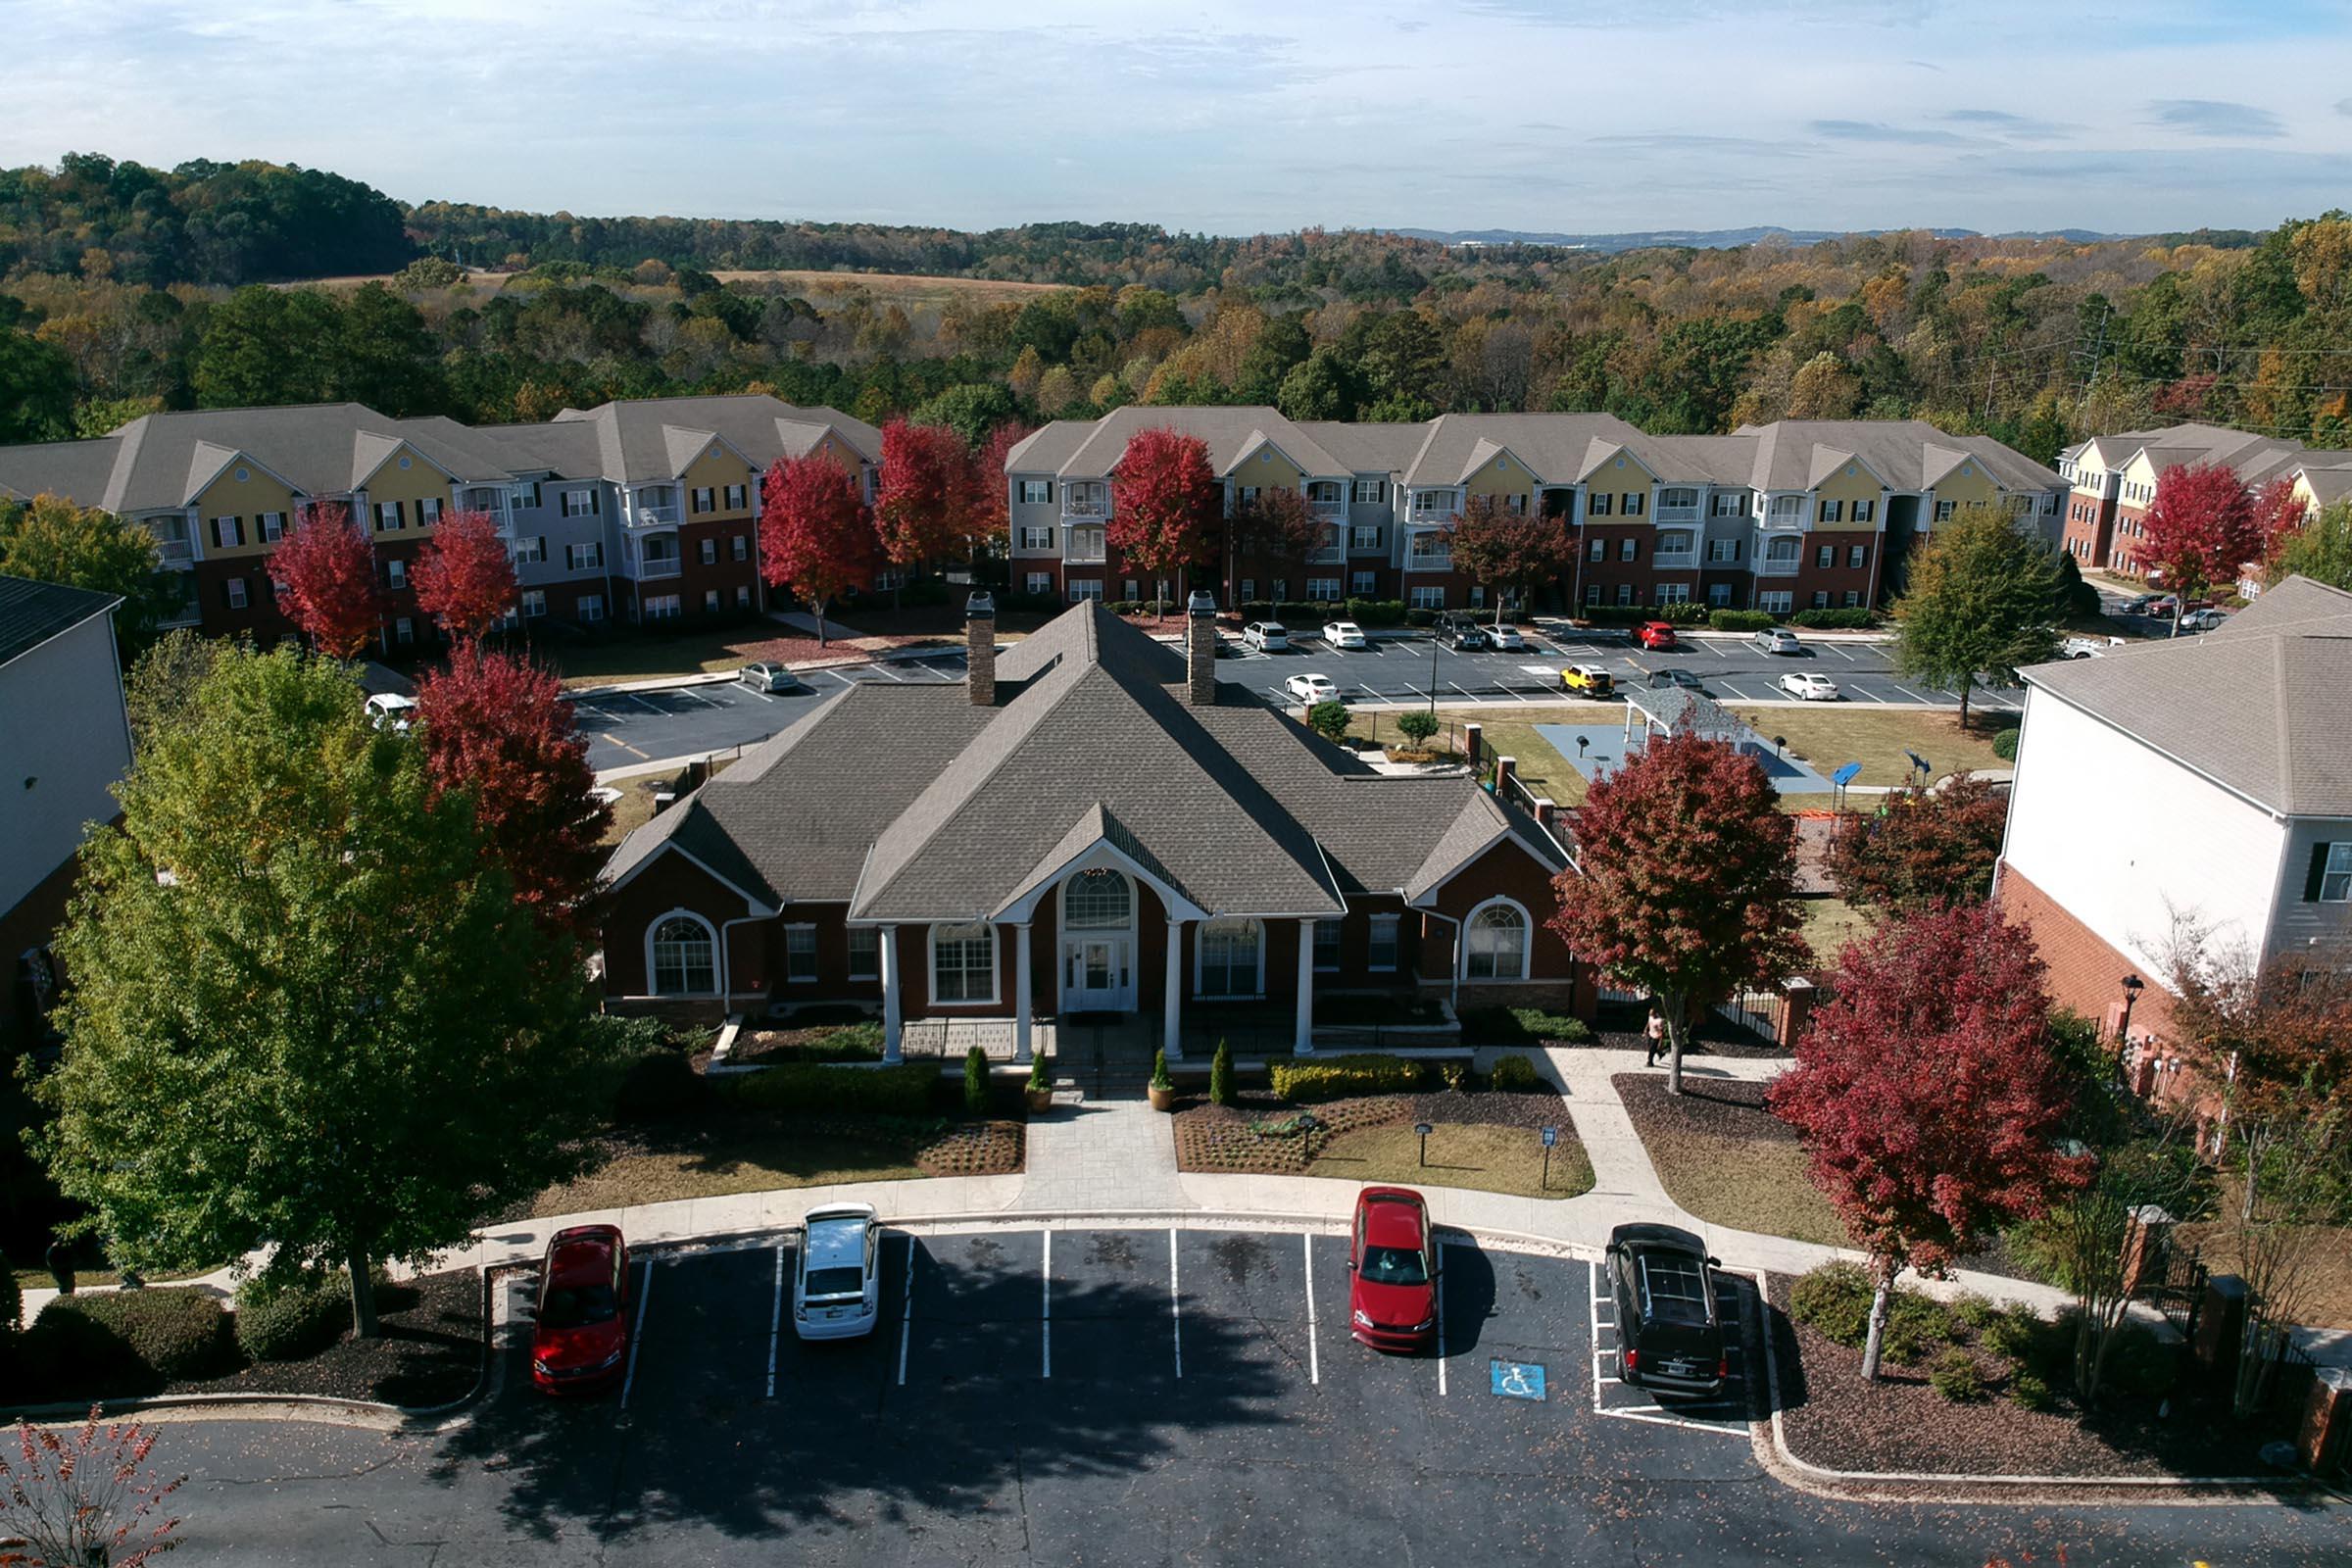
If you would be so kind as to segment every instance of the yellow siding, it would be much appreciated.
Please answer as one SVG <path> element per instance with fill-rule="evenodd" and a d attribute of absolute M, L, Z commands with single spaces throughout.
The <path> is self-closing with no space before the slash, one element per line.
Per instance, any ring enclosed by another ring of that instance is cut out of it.
<path fill-rule="evenodd" d="M 299 497 L 267 473 L 242 458 L 228 466 L 197 499 L 202 555 L 211 560 L 248 558 L 268 555 L 274 547 L 259 539 L 259 514 L 274 512 L 284 514 L 287 529 L 295 524 Z M 241 517 L 243 545 L 225 549 L 215 543 L 214 518 L 230 515 Z M 235 475 L 242 467 L 249 477 L 240 482 Z"/>
<path fill-rule="evenodd" d="M 368 478 L 365 489 L 368 505 L 367 522 L 371 535 L 391 540 L 428 538 L 433 529 L 419 526 L 417 502 L 427 499 L 439 500 L 445 513 L 453 508 L 451 478 L 404 443 Z M 374 507 L 385 502 L 403 502 L 404 526 L 401 530 L 378 533 L 374 523 Z M 399 460 L 409 458 L 410 466 L 403 470 Z"/>
<path fill-rule="evenodd" d="M 1870 469 L 1857 461 L 1841 466 L 1819 486 L 1812 496 L 1813 528 L 1817 531 L 1861 530 L 1867 532 L 1876 531 L 1883 516 L 1883 486 Z M 1820 505 L 1824 500 L 1840 502 L 1840 516 L 1837 522 L 1819 521 Z M 1853 516 L 1853 506 L 1858 500 L 1872 503 L 1872 518 L 1857 522 Z"/>
<path fill-rule="evenodd" d="M 1244 487 L 1254 487 L 1262 492 L 1277 489 L 1298 490 L 1304 478 L 1302 471 L 1271 445 L 1258 448 L 1231 470 L 1230 477 L 1237 493 Z"/>
<path fill-rule="evenodd" d="M 1491 497 L 1506 501 L 1515 497 L 1517 506 L 1523 510 L 1533 509 L 1534 477 L 1522 463 L 1508 456 L 1499 456 L 1490 460 L 1470 477 L 1465 486 L 1468 497 Z"/>
<path fill-rule="evenodd" d="M 1933 496 L 1936 503 L 1953 502 L 1956 514 L 1979 508 L 1998 508 L 2001 504 L 1998 489 L 1979 465 L 1972 463 L 1964 466 L 1967 471 L 1956 468 L 1936 485 Z"/>
<path fill-rule="evenodd" d="M 1605 493 L 1613 496 L 1610 520 L 1620 520 L 1624 514 L 1623 495 L 1630 493 L 1642 493 L 1646 496 L 1658 479 L 1639 460 L 1625 452 L 1606 460 L 1586 481 L 1587 495 Z M 1646 519 L 1649 502 L 1643 501 L 1643 517 L 1633 519 L 1638 522 Z"/>
<path fill-rule="evenodd" d="M 683 514 L 691 519 L 739 518 L 749 515 L 752 480 L 750 467 L 722 445 L 714 442 L 688 466 L 681 480 L 685 492 L 680 502 L 690 510 Z M 707 487 L 712 491 L 713 512 L 692 513 L 692 491 Z M 745 493 L 745 505 L 731 509 L 726 505 L 726 487 L 731 484 L 742 487 Z"/>

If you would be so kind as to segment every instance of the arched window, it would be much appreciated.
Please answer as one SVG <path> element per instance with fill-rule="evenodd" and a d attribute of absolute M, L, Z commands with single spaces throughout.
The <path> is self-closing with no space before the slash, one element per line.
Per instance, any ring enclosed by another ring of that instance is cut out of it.
<path fill-rule="evenodd" d="M 1255 919 L 1219 919 L 1203 922 L 1200 929 L 1197 956 L 1197 994 L 1204 998 L 1251 997 L 1262 993 L 1262 925 Z"/>
<path fill-rule="evenodd" d="M 649 935 L 649 968 L 653 994 L 660 996 L 697 996 L 716 993 L 715 937 L 710 925 L 699 916 L 683 911 L 676 911 L 657 919 Z"/>
<path fill-rule="evenodd" d="M 1129 924 L 1133 908 L 1133 889 L 1127 877 L 1116 869 L 1099 868 L 1080 872 L 1066 881 L 1062 891 L 1063 928 L 1070 930 L 1099 929 L 1123 929 Z"/>
<path fill-rule="evenodd" d="M 1475 909 L 1464 925 L 1465 977 L 1471 979 L 1525 979 L 1527 972 L 1530 925 L 1527 913 L 1519 905 L 1507 900 L 1494 900 Z"/>
<path fill-rule="evenodd" d="M 993 927 L 983 923 L 934 925 L 931 929 L 932 979 L 930 994 L 933 1003 L 989 1003 L 996 999 L 996 966 L 997 943 Z"/>

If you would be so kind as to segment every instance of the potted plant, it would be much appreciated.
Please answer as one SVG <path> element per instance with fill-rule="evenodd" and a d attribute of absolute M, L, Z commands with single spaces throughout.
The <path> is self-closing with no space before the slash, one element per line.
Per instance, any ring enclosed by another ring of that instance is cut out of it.
<path fill-rule="evenodd" d="M 1153 1068 L 1148 1091 L 1151 1106 L 1157 1111 L 1168 1112 L 1174 1108 L 1175 1087 L 1168 1069 L 1165 1050 L 1155 1052 Z"/>
<path fill-rule="evenodd" d="M 1035 1055 L 1025 1087 L 1025 1095 L 1028 1110 L 1033 1114 L 1041 1114 L 1053 1110 L 1053 1095 L 1046 1056 L 1042 1053 Z"/>

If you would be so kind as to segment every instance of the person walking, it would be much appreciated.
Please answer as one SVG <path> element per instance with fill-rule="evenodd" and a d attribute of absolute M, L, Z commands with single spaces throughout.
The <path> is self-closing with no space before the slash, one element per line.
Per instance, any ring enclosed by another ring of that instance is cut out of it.
<path fill-rule="evenodd" d="M 1648 1012 L 1645 1028 L 1646 1048 L 1645 1066 L 1656 1066 L 1660 1055 L 1665 1050 L 1665 1022 L 1654 1006 Z"/>

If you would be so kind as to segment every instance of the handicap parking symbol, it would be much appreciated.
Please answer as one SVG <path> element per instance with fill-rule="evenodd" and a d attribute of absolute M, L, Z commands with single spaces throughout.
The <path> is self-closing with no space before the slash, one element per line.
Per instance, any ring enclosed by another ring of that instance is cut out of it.
<path fill-rule="evenodd" d="M 1545 1368 L 1541 1364 L 1491 1359 L 1491 1393 L 1499 1396 L 1544 1401 L 1545 1397 Z"/>

